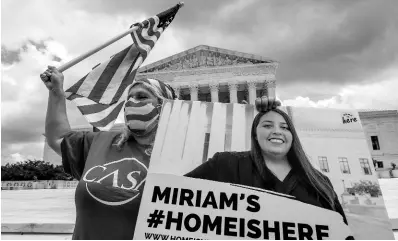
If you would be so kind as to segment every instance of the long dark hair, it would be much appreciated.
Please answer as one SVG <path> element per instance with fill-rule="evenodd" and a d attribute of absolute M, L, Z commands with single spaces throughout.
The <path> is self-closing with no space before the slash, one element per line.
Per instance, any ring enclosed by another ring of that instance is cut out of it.
<path fill-rule="evenodd" d="M 292 121 L 288 115 L 283 111 L 279 109 L 274 109 L 264 112 L 259 112 L 254 119 L 251 130 L 251 155 L 260 174 L 264 179 L 266 174 L 266 165 L 262 155 L 261 148 L 256 137 L 256 129 L 262 116 L 271 111 L 273 111 L 281 115 L 287 123 L 293 138 L 291 147 L 287 154 L 287 159 L 293 170 L 297 171 L 303 175 L 304 175 L 304 180 L 324 199 L 328 202 L 333 210 L 335 209 L 335 195 L 333 187 L 327 179 L 327 178 L 314 168 L 308 159 L 303 149 Z"/>

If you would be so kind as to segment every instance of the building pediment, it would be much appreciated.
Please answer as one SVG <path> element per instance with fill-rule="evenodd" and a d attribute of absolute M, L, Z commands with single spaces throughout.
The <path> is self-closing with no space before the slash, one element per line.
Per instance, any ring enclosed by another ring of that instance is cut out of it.
<path fill-rule="evenodd" d="M 158 72 L 175 71 L 191 69 L 197 69 L 221 67 L 226 66 L 247 65 L 251 65 L 267 63 L 275 63 L 276 61 L 256 55 L 250 54 L 219 48 L 203 45 L 198 46 L 153 63 L 140 68 L 137 72 L 142 73 L 149 73 Z"/>

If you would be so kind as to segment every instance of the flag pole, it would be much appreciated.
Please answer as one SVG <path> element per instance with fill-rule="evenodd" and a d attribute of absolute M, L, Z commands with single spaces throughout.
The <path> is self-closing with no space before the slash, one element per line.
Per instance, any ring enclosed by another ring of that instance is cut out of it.
<path fill-rule="evenodd" d="M 118 35 L 101 45 L 91 50 L 86 53 L 79 56 L 62 65 L 57 69 L 61 72 L 62 72 L 66 70 L 85 59 L 90 56 L 120 39 L 138 29 L 139 27 L 140 26 L 135 26 Z"/>
<path fill-rule="evenodd" d="M 135 26 L 122 33 L 103 44 L 91 50 L 86 53 L 79 56 L 64 64 L 57 68 L 61 72 L 62 72 L 66 70 L 85 59 L 90 56 L 120 39 L 136 30 L 141 27 L 142 27 L 142 23 L 139 23 L 139 26 Z M 180 8 L 184 6 L 184 2 L 180 2 L 177 4 L 181 7 Z"/>

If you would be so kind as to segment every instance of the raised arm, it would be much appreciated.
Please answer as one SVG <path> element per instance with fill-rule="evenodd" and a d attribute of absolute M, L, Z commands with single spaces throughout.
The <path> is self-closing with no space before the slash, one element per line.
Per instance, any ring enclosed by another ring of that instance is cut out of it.
<path fill-rule="evenodd" d="M 48 68 L 40 77 L 45 85 L 49 89 L 49 94 L 47 110 L 45 125 L 45 133 L 46 139 L 49 145 L 57 154 L 61 155 L 61 144 L 64 135 L 71 131 L 70 125 L 67 117 L 65 93 L 63 89 L 63 85 L 64 77 L 62 73 L 58 71 L 55 67 L 49 66 Z"/>

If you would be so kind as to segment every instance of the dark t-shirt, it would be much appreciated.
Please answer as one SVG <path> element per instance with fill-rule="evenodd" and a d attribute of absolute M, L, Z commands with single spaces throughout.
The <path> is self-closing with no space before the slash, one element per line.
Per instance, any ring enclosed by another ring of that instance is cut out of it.
<path fill-rule="evenodd" d="M 290 195 L 295 197 L 299 201 L 326 209 L 333 210 L 341 214 L 346 224 L 347 224 L 346 217 L 342 208 L 336 194 L 335 202 L 335 206 L 333 207 L 316 192 L 313 187 L 309 185 L 304 176 L 292 169 L 282 182 L 268 170 L 266 170 L 266 181 L 261 177 L 250 155 L 250 152 L 224 152 L 222 153 L 216 153 L 211 159 L 184 176 L 190 177 L 229 183 L 245 185 Z M 325 179 L 330 183 L 330 182 L 325 175 Z"/>
<path fill-rule="evenodd" d="M 61 145 L 63 166 L 66 172 L 70 173 L 79 180 L 75 195 L 76 213 L 76 221 L 73 239 L 133 239 L 135 226 L 142 194 L 149 164 L 149 157 L 145 152 L 144 148 L 133 141 L 127 142 L 119 152 L 114 144 L 115 138 L 119 133 L 109 132 L 70 132 L 64 139 Z"/>

